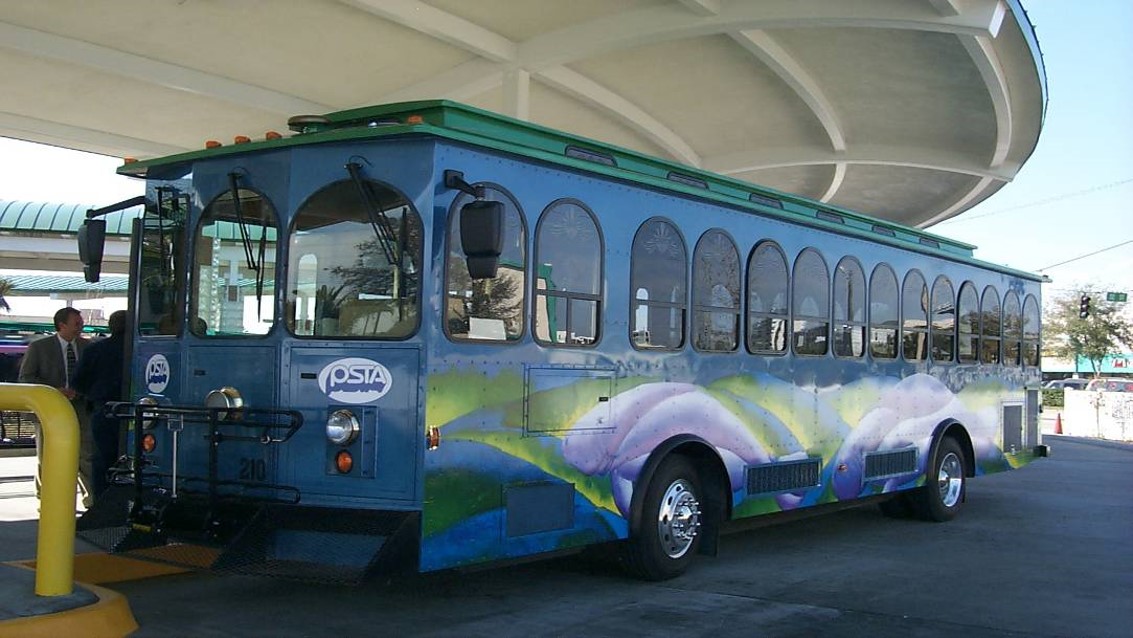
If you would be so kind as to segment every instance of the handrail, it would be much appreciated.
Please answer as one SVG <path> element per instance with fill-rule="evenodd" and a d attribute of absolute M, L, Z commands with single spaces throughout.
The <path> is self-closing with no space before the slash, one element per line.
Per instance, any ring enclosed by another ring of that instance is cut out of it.
<path fill-rule="evenodd" d="M 63 394 L 49 385 L 0 383 L 0 409 L 34 412 L 40 421 L 42 440 L 36 443 L 42 447 L 40 522 L 38 527 L 35 595 L 44 597 L 71 595 L 74 585 L 75 503 L 78 471 L 79 440 L 79 425 L 73 407 Z"/>

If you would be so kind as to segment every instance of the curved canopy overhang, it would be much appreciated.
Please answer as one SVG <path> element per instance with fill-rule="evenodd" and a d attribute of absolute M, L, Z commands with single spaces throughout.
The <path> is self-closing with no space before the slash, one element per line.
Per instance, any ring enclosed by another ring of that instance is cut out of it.
<path fill-rule="evenodd" d="M 1046 104 L 1045 74 L 1032 27 L 1017 0 L 514 0 L 242 0 L 231 2 L 196 0 L 49 0 L 0 6 L 0 135 L 107 154 L 145 158 L 200 148 L 204 141 L 285 129 L 287 116 L 414 99 L 447 98 L 913 226 L 926 226 L 963 212 L 991 195 L 1016 174 L 1036 146 Z"/>

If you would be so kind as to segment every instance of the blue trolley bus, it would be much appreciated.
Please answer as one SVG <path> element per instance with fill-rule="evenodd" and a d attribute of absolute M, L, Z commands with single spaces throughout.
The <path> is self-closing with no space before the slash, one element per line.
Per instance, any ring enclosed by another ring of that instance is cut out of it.
<path fill-rule="evenodd" d="M 109 488 L 79 523 L 82 533 L 113 551 L 207 569 L 353 581 L 400 564 L 430 571 L 621 542 L 627 566 L 646 579 L 682 574 L 696 554 L 713 553 L 721 526 L 736 519 L 875 501 L 888 513 L 945 521 L 961 510 L 967 478 L 1018 467 L 1047 452 L 1038 431 L 1039 277 L 975 260 L 970 245 L 448 101 L 426 101 L 291 118 L 292 132 L 122 166 L 120 173 L 146 179 L 145 197 L 88 213 L 79 250 L 90 278 L 98 278 L 105 213 L 145 202 L 131 239 L 128 402 L 107 406 L 133 434 Z"/>

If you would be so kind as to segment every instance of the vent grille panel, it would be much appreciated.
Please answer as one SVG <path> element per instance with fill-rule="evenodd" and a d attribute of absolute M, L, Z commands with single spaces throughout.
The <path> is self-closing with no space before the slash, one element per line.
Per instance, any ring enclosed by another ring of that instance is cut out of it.
<path fill-rule="evenodd" d="M 820 458 L 767 464 L 749 468 L 747 479 L 747 490 L 749 494 L 776 493 L 814 487 L 820 485 Z"/>
<path fill-rule="evenodd" d="M 916 470 L 917 453 L 915 448 L 908 448 L 900 450 L 865 454 L 864 479 L 875 479 L 909 473 Z"/>

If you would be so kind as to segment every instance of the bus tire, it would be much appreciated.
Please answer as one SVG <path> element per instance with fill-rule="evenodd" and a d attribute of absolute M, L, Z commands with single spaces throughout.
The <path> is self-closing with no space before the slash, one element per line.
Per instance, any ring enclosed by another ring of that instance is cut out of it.
<path fill-rule="evenodd" d="M 685 572 L 699 549 L 701 538 L 701 519 L 704 515 L 700 503 L 703 496 L 700 479 L 690 461 L 681 455 L 671 455 L 663 460 L 648 484 L 642 504 L 640 525 L 628 543 L 627 554 L 630 571 L 644 579 L 654 581 L 671 579 Z"/>
<path fill-rule="evenodd" d="M 912 503 L 917 516 L 924 520 L 935 522 L 943 522 L 951 520 L 961 511 L 966 495 L 966 478 L 964 453 L 958 442 L 949 436 L 940 440 L 935 451 L 925 485 L 913 494 Z"/>

